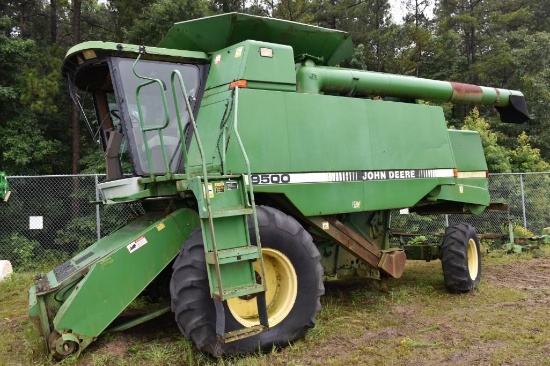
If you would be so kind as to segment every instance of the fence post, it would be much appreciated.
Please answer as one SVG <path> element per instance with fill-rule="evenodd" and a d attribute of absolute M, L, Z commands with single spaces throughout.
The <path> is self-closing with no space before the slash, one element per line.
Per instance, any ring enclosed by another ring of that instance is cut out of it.
<path fill-rule="evenodd" d="M 523 178 L 523 174 L 520 173 L 520 181 L 521 197 L 522 205 L 523 221 L 523 225 L 526 230 L 527 228 L 527 224 L 526 213 L 525 202 L 524 187 Z"/>
<path fill-rule="evenodd" d="M 96 204 L 96 224 L 97 236 L 97 240 L 101 240 L 101 226 L 100 213 L 100 209 L 99 204 Z M 100 197 L 99 198 L 98 181 L 98 175 L 96 174 L 94 175 L 95 185 L 95 197 L 96 201 L 99 201 Z"/>

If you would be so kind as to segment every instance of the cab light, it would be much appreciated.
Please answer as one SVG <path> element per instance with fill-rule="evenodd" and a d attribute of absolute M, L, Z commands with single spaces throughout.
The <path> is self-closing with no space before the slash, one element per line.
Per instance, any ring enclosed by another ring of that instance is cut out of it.
<path fill-rule="evenodd" d="M 236 80 L 238 81 L 231 82 L 229 86 L 229 89 L 232 89 L 236 87 L 242 88 L 246 88 L 247 86 L 247 80 Z"/>

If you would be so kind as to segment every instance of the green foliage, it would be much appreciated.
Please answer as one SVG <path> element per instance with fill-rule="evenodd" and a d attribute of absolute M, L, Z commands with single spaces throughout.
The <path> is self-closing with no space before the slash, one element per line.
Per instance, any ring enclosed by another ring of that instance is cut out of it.
<path fill-rule="evenodd" d="M 58 247 L 65 248 L 65 251 L 71 253 L 81 251 L 92 243 L 92 238 L 94 238 L 96 233 L 96 227 L 95 214 L 85 216 L 72 219 L 65 227 L 57 232 L 55 243 Z"/>
<path fill-rule="evenodd" d="M 353 57 L 341 66 L 518 89 L 524 92 L 533 120 L 524 126 L 508 125 L 494 122 L 490 108 L 480 108 L 478 117 L 489 125 L 480 126 L 491 171 L 545 170 L 550 159 L 550 115 L 545 111 L 550 103 L 550 22 L 546 16 L 550 11 L 547 4 L 530 0 L 477 1 L 463 0 L 408 0 L 402 2 L 406 9 L 404 16 L 395 23 L 391 16 L 391 2 L 386 0 L 146 0 L 138 2 L 129 0 L 111 0 L 107 2 L 84 0 L 82 4 L 82 15 L 79 27 L 82 40 L 104 40 L 156 45 L 174 22 L 225 12 L 236 11 L 309 23 L 350 32 L 356 45 Z M 65 52 L 72 44 L 74 3 L 66 0 L 51 2 L 28 2 L 21 4 L 10 1 L 0 7 L 0 108 L 2 115 L 0 122 L 0 166 L 12 174 L 66 173 L 71 170 L 71 156 L 70 103 L 60 71 L 60 63 Z M 82 163 L 87 172 L 104 170 L 99 154 L 86 134 L 80 138 Z M 446 117 L 451 125 L 461 129 L 471 110 L 469 106 L 445 106 Z"/>
<path fill-rule="evenodd" d="M 498 137 L 492 130 L 491 132 L 489 125 L 486 120 L 480 117 L 477 108 L 474 108 L 466 118 L 464 121 L 464 125 L 463 129 L 478 131 L 480 134 L 489 171 L 495 173 L 499 172 L 502 173 L 511 171 L 511 167 L 509 153 L 506 149 L 498 144 Z"/>
<path fill-rule="evenodd" d="M 349 61 L 349 67 L 351 68 L 363 70 L 367 70 L 367 62 L 365 56 L 365 47 L 363 44 L 359 44 L 354 48 L 354 53 L 352 57 Z"/>
<path fill-rule="evenodd" d="M 529 238 L 534 236 L 534 233 L 527 229 L 521 225 L 514 222 L 513 227 L 513 232 L 514 238 Z"/>
<path fill-rule="evenodd" d="M 190 0 L 159 0 L 154 2 L 149 6 L 144 8 L 138 20 L 134 23 L 129 32 L 128 37 L 131 43 L 149 45 L 156 45 L 162 38 L 175 22 L 187 20 L 201 17 L 207 15 L 207 3 L 204 1 Z"/>
<path fill-rule="evenodd" d="M 47 126 L 41 126 L 38 117 L 30 111 L 23 111 L 18 116 L 6 121 L 4 125 L 0 125 L 0 142 L 3 152 L 3 164 L 6 171 L 22 174 L 50 174 L 55 172 L 55 169 L 58 164 L 55 157 L 58 152 L 62 151 L 61 142 L 54 139 L 50 139 L 45 136 L 44 130 Z"/>
<path fill-rule="evenodd" d="M 45 122 L 54 116 L 58 117 L 59 102 L 65 100 L 59 96 L 61 91 L 60 68 L 60 57 L 62 53 L 57 46 L 45 50 L 44 54 L 39 54 L 40 49 L 35 42 L 15 37 L 9 37 L 0 33 L 0 108 L 2 115 L 0 122 L 0 166 L 11 174 L 46 174 L 58 171 L 64 160 L 60 155 L 64 150 L 60 141 L 62 135 L 52 133 L 58 127 Z M 5 19 L 1 24 L 6 24 Z"/>
<path fill-rule="evenodd" d="M 38 113 L 46 113 L 53 114 L 58 111 L 58 107 L 55 102 L 61 92 L 60 88 L 62 83 L 61 72 L 62 51 L 59 46 L 55 45 L 46 49 L 35 62 L 35 64 L 28 67 L 24 72 L 25 86 L 21 95 L 21 100 L 25 106 L 29 105 L 30 109 Z"/>
<path fill-rule="evenodd" d="M 275 9 L 274 16 L 277 18 L 304 23 L 310 23 L 314 21 L 313 6 L 314 4 L 309 0 L 280 0 L 277 5 Z"/>
<path fill-rule="evenodd" d="M 530 34 L 524 30 L 512 33 L 513 39 L 517 44 L 517 47 L 510 52 L 515 60 L 515 73 L 512 81 L 524 92 L 529 108 L 531 117 L 531 121 L 524 127 L 535 145 L 541 148 L 541 156 L 548 161 L 550 158 L 550 115 L 546 112 L 550 103 L 550 32 L 550 26 L 547 31 Z"/>
<path fill-rule="evenodd" d="M 550 164 L 542 159 L 540 153 L 540 149 L 531 147 L 530 138 L 524 131 L 517 139 L 518 145 L 515 150 L 511 151 L 511 161 L 513 172 L 543 172 L 550 171 Z"/>
<path fill-rule="evenodd" d="M 416 237 L 415 237 L 407 242 L 407 245 L 415 245 L 422 244 L 426 243 L 428 239 L 427 238 L 426 236 L 421 235 Z"/>
<path fill-rule="evenodd" d="M 4 251 L 8 256 L 6 259 L 10 261 L 13 267 L 24 269 L 28 269 L 35 268 L 35 250 L 40 247 L 40 243 L 34 240 L 31 240 L 24 236 L 14 232 L 11 236 L 3 238 L 2 243 L 3 241 Z"/>
<path fill-rule="evenodd" d="M 478 109 L 474 108 L 464 121 L 463 129 L 478 131 L 480 133 L 489 171 L 494 173 L 515 172 L 539 172 L 550 171 L 550 164 L 542 159 L 540 149 L 532 147 L 530 143 L 531 138 L 523 131 L 517 138 L 517 144 L 514 150 L 508 149 L 499 143 L 499 136 L 496 132 L 492 131 L 489 124 L 484 118 L 480 117 Z"/>

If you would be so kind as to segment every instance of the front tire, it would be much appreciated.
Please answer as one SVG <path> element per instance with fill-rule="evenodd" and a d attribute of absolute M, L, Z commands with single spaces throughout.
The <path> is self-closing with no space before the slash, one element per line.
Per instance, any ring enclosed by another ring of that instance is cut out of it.
<path fill-rule="evenodd" d="M 184 336 L 192 341 L 201 351 L 205 351 L 217 356 L 224 354 L 255 352 L 259 349 L 266 350 L 282 346 L 303 337 L 308 329 L 314 327 L 314 319 L 320 308 L 320 297 L 324 292 L 322 277 L 323 271 L 320 261 L 320 255 L 310 236 L 296 220 L 273 208 L 260 206 L 256 209 L 266 271 L 266 281 L 268 288 L 266 296 L 270 329 L 251 337 L 225 344 L 219 343 L 216 338 L 216 315 L 214 302 L 210 295 L 201 230 L 196 230 L 185 244 L 173 267 L 173 273 L 170 285 L 172 308 L 178 325 Z M 232 299 L 224 303 L 226 332 L 258 323 L 256 299 L 253 297 Z M 256 244 L 253 221 L 250 216 L 248 220 L 252 245 Z"/>
<path fill-rule="evenodd" d="M 471 291 L 479 285 L 481 277 L 481 265 L 480 244 L 474 228 L 472 225 L 465 223 L 458 223 L 450 226 L 446 228 L 441 247 L 441 259 L 445 286 L 449 292 L 456 293 L 463 293 Z"/>

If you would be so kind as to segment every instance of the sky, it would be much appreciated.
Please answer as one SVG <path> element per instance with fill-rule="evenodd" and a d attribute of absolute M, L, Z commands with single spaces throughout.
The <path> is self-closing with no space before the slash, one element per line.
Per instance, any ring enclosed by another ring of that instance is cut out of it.
<path fill-rule="evenodd" d="M 401 23 L 403 17 L 406 12 L 405 6 L 406 2 L 407 1 L 399 0 L 390 0 L 390 2 L 392 9 L 392 17 L 393 21 L 397 23 Z"/>
<path fill-rule="evenodd" d="M 392 18 L 394 22 L 399 24 L 403 22 L 403 16 L 405 15 L 406 11 L 406 6 L 407 0 L 390 0 L 390 4 L 392 9 Z M 428 16 L 430 19 L 433 15 L 433 5 L 431 5 L 428 9 Z"/>

